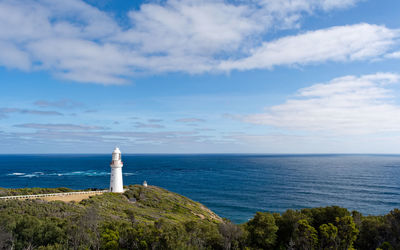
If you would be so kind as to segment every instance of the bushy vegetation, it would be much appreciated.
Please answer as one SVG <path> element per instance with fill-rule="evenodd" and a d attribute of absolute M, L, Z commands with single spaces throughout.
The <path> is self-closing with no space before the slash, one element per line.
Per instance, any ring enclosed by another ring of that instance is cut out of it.
<path fill-rule="evenodd" d="M 137 185 L 128 187 L 128 191 L 123 194 L 108 193 L 92 197 L 78 203 L 50 202 L 39 200 L 18 200 L 0 201 L 0 249 L 375 249 L 400 249 L 400 210 L 396 209 L 383 216 L 364 216 L 360 213 L 335 206 L 297 210 L 288 210 L 282 214 L 258 212 L 251 220 L 241 225 L 237 225 L 225 219 L 223 220 L 202 205 L 187 198 L 160 188 L 150 186 L 146 188 Z"/>

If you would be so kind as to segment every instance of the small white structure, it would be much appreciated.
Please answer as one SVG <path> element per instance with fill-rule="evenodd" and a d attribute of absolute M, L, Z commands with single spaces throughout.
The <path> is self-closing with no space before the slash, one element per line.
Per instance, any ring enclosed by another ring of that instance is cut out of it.
<path fill-rule="evenodd" d="M 123 187 L 122 171 L 123 163 L 121 160 L 121 152 L 117 146 L 112 153 L 112 160 L 110 164 L 111 170 L 110 183 L 110 187 L 109 191 L 111 192 L 120 193 L 124 192 Z"/>
<path fill-rule="evenodd" d="M 147 181 L 144 181 L 143 184 L 144 187 L 147 187 L 148 186 Z"/>

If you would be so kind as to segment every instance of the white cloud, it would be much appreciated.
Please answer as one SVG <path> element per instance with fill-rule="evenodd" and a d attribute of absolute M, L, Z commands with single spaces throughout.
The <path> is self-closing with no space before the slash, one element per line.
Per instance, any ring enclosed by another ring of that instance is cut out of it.
<path fill-rule="evenodd" d="M 400 51 L 395 51 L 397 52 L 393 52 L 386 55 L 385 57 L 390 58 L 396 59 L 400 59 Z"/>
<path fill-rule="evenodd" d="M 312 14 L 314 12 L 319 10 L 328 11 L 336 9 L 340 9 L 350 7 L 356 4 L 360 0 L 280 0 L 262 0 L 257 3 L 262 7 L 258 14 L 267 19 L 280 22 L 281 24 L 280 28 L 289 28 L 295 26 L 299 26 L 299 22 L 301 18 L 304 13 Z"/>
<path fill-rule="evenodd" d="M 339 26 L 321 30 L 313 31 L 298 35 L 286 37 L 273 41 L 264 43 L 258 48 L 253 49 L 250 56 L 244 59 L 221 62 L 220 69 L 229 70 L 235 69 L 244 70 L 260 68 L 272 68 L 273 66 L 299 64 L 301 65 L 311 63 L 329 61 L 348 61 L 359 60 L 377 57 L 383 54 L 395 43 L 394 39 L 399 36 L 399 31 L 389 29 L 383 26 L 372 25 L 368 24 L 356 24 L 358 25 Z"/>
<path fill-rule="evenodd" d="M 28 54 L 23 51 L 19 49 L 13 44 L 9 42 L 2 42 L 0 39 L 0 65 L 4 65 L 8 68 L 14 68 L 25 71 L 29 70 L 31 66 L 31 62 Z"/>
<path fill-rule="evenodd" d="M 332 134 L 344 134 L 349 135 L 383 133 L 388 132 L 400 132 L 400 106 L 395 103 L 395 93 L 393 89 L 394 84 L 399 83 L 400 75 L 388 73 L 378 73 L 374 75 L 365 75 L 360 77 L 352 76 L 348 76 L 334 79 L 328 83 L 316 84 L 308 88 L 300 89 L 296 96 L 279 105 L 268 107 L 264 113 L 250 115 L 243 118 L 247 122 L 265 125 L 297 131 L 308 131 Z"/>
<path fill-rule="evenodd" d="M 125 32 L 121 33 L 117 40 L 139 45 L 142 53 L 163 53 L 181 56 L 187 54 L 200 56 L 207 55 L 213 56 L 244 47 L 249 43 L 254 46 L 253 38 L 272 28 L 276 29 L 297 27 L 299 19 L 305 11 L 310 14 L 316 10 L 326 10 L 347 7 L 359 1 L 357 0 L 327 1 L 313 0 L 289 0 L 239 1 L 239 4 L 234 4 L 227 1 L 217 0 L 196 1 L 192 0 L 167 0 L 162 5 L 154 3 L 143 4 L 139 10 L 129 12 L 133 27 Z M 289 25 L 288 20 L 292 20 Z"/>
<path fill-rule="evenodd" d="M 105 13 L 80 0 L 70 0 L 66 1 L 56 0 L 22 0 L 18 1 L 4 0 L 0 4 L 0 30 L 3 30 L 0 34 L 0 39 L 10 40 L 18 42 L 22 42 L 47 38 L 63 37 L 64 38 L 83 38 L 98 39 L 109 35 L 115 33 L 119 28 L 113 19 Z"/>
<path fill-rule="evenodd" d="M 170 0 L 163 6 L 156 4 L 144 4 L 139 11 L 131 11 L 129 15 L 135 27 L 121 34 L 121 40 L 139 44 L 143 53 L 160 53 L 167 52 L 173 54 L 183 54 L 187 53 L 201 55 L 205 54 L 209 55 L 238 48 L 244 38 L 262 29 L 262 25 L 256 23 L 251 17 L 251 11 L 248 5 L 233 5 L 225 3 L 222 1 L 188 1 Z"/>
<path fill-rule="evenodd" d="M 79 39 L 44 39 L 39 41 L 35 41 L 26 46 L 34 57 L 41 63 L 37 68 L 40 69 L 54 69 L 56 75 L 63 78 L 75 81 L 120 84 L 126 82 L 124 76 L 131 75 L 130 62 L 129 62 L 131 54 L 129 51 L 125 51 L 121 48 L 112 44 L 101 44 L 87 40 Z"/>
<path fill-rule="evenodd" d="M 89 82 L 107 84 L 125 84 L 133 75 L 141 73 L 176 72 L 194 73 L 238 69 L 270 68 L 275 65 L 300 64 L 330 60 L 341 61 L 374 58 L 387 52 L 398 32 L 382 26 L 364 24 L 340 27 L 316 31 L 263 43 L 264 35 L 271 30 L 298 28 L 302 17 L 320 11 L 328 11 L 349 7 L 356 4 L 359 0 L 300 0 L 228 1 L 218 0 L 214 1 L 174 0 L 142 4 L 138 10 L 127 11 L 130 23 L 120 26 L 112 16 L 80 0 L 23 0 L 19 1 L 3 0 L 0 5 L 0 65 L 23 70 L 46 70 L 61 78 L 81 82 Z M 295 46 L 297 42 L 306 48 L 303 53 L 299 53 L 299 46 Z M 314 52 L 314 43 L 320 44 Z M 279 58 L 279 51 L 283 53 Z"/>
<path fill-rule="evenodd" d="M 311 12 L 317 9 L 328 10 L 340 8 L 344 8 L 349 7 L 360 1 L 358 0 L 260 0 L 260 4 L 264 6 L 266 11 L 273 12 L 285 12 L 285 13 L 306 11 L 307 12 Z"/>

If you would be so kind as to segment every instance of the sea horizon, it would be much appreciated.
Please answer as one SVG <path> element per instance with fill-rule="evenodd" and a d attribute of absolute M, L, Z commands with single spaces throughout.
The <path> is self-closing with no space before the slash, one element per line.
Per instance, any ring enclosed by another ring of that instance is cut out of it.
<path fill-rule="evenodd" d="M 400 153 L 128 153 L 124 152 L 123 154 L 126 156 L 155 155 L 173 155 L 171 156 L 180 155 L 184 156 L 186 155 L 190 156 L 203 155 L 228 155 L 247 156 L 245 155 L 254 156 L 345 156 L 360 155 L 383 156 L 400 156 Z M 104 153 L 0 153 L 0 156 L 12 156 L 17 155 L 15 156 L 22 155 L 20 156 L 29 155 L 41 155 L 45 156 L 50 155 L 84 155 L 110 155 L 109 151 Z"/>

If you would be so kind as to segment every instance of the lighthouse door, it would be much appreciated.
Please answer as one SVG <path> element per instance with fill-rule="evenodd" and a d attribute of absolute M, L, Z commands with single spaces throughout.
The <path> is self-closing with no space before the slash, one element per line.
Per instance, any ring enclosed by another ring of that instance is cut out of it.
<path fill-rule="evenodd" d="M 111 192 L 113 192 L 113 188 L 111 186 Z"/>

